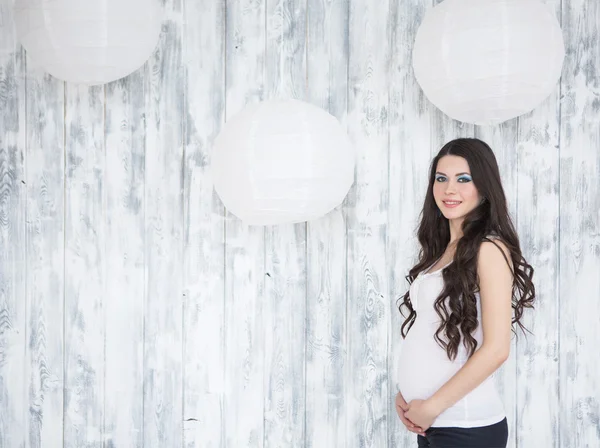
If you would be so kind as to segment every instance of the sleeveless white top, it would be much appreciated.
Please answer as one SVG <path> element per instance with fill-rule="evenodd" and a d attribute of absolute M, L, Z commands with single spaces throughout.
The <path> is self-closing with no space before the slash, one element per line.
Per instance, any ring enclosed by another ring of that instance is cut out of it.
<path fill-rule="evenodd" d="M 468 358 L 466 349 L 461 341 L 456 359 L 452 361 L 448 358 L 446 352 L 434 339 L 434 335 L 441 321 L 434 308 L 434 302 L 443 289 L 442 270 L 450 264 L 435 271 L 420 273 L 410 286 L 411 303 L 418 315 L 400 346 L 400 370 L 399 383 L 400 391 L 406 402 L 416 399 L 427 399 L 449 380 L 466 362 Z M 506 416 L 503 404 L 495 386 L 492 374 L 481 384 L 454 405 L 446 410 L 433 422 L 432 427 L 477 427 L 490 425 L 500 422 Z M 479 324 L 473 334 L 480 348 L 483 338 L 481 323 L 481 306 L 479 294 L 475 292 Z"/>

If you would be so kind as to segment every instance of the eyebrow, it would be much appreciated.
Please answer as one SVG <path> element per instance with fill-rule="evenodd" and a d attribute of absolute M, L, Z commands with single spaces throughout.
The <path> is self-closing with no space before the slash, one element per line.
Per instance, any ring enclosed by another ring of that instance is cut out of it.
<path fill-rule="evenodd" d="M 457 173 L 456 176 L 465 175 L 469 175 L 470 177 L 470 173 L 463 172 L 461 173 Z M 442 175 L 447 176 L 445 173 L 441 172 L 436 172 L 436 174 L 438 174 Z"/>

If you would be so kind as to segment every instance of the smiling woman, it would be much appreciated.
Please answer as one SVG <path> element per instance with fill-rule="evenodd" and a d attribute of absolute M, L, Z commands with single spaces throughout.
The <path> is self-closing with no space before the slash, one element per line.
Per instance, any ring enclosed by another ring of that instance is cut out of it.
<path fill-rule="evenodd" d="M 532 307 L 536 289 L 531 281 L 533 269 L 522 257 L 518 239 L 510 218 L 496 160 L 490 146 L 478 139 L 459 139 L 447 143 L 432 162 L 429 186 L 417 235 L 422 247 L 420 261 L 408 272 L 409 287 L 399 308 L 410 311 L 402 326 L 403 342 L 400 355 L 399 392 L 396 400 L 398 414 L 408 429 L 418 434 L 418 446 L 445 447 L 506 447 L 508 428 L 504 407 L 491 377 L 509 356 L 511 323 L 520 323 L 524 307 Z"/>

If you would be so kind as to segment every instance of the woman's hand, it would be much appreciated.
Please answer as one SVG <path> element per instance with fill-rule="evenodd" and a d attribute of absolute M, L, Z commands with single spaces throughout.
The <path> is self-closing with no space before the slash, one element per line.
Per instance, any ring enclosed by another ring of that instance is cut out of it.
<path fill-rule="evenodd" d="M 430 401 L 426 400 L 415 399 L 408 403 L 408 410 L 405 414 L 405 417 L 423 430 L 427 430 L 435 420 L 439 414 Z"/>
<path fill-rule="evenodd" d="M 416 425 L 405 416 L 406 411 L 409 409 L 408 405 L 399 391 L 395 400 L 396 410 L 399 417 L 408 430 L 412 432 L 420 435 L 425 436 L 423 429 Z"/>

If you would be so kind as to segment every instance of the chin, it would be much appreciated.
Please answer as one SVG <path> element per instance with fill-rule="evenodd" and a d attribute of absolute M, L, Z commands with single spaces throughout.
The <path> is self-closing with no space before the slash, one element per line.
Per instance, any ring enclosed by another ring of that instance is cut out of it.
<path fill-rule="evenodd" d="M 472 210 L 470 209 L 466 211 L 465 210 L 447 209 L 444 207 L 445 209 L 442 213 L 445 218 L 450 219 L 454 219 L 463 218 Z"/>

